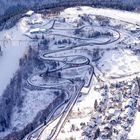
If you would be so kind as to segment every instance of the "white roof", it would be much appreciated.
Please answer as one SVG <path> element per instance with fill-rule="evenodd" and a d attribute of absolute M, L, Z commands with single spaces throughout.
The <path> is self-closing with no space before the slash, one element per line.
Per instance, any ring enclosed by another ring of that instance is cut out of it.
<path fill-rule="evenodd" d="M 27 15 L 31 15 L 35 12 L 31 10 L 30 10 L 25 14 Z"/>
<path fill-rule="evenodd" d="M 31 29 L 30 32 L 31 33 L 39 32 L 40 30 L 40 28 L 34 28 L 36 29 Z"/>

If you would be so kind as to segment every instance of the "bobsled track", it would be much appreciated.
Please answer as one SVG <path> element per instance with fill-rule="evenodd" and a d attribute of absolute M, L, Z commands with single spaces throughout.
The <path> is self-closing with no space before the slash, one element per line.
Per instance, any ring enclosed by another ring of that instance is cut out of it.
<path fill-rule="evenodd" d="M 41 125 L 26 136 L 24 140 L 32 140 L 32 138 L 36 139 L 37 140 L 41 139 L 41 136 L 45 129 L 49 129 L 50 125 L 57 121 L 56 125 L 53 128 L 51 132 L 46 139 L 49 140 L 55 140 L 60 131 L 69 114 L 77 100 L 80 94 L 81 89 L 85 86 L 89 86 L 90 86 L 92 79 L 94 75 L 96 78 L 96 74 L 92 65 L 89 58 L 81 54 L 77 54 L 71 55 L 72 54 L 66 55 L 59 55 L 59 53 L 63 54 L 63 52 L 77 48 L 79 49 L 84 46 L 95 46 L 93 45 L 101 46 L 101 48 L 104 48 L 104 46 L 109 45 L 109 47 L 115 43 L 117 43 L 121 38 L 121 34 L 123 34 L 123 32 L 118 29 L 116 29 L 112 27 L 107 27 L 101 26 L 100 28 L 106 29 L 111 31 L 117 34 L 117 38 L 110 38 L 106 41 L 101 42 L 95 41 L 94 40 L 94 39 L 75 37 L 77 36 L 69 36 L 59 33 L 61 34 L 52 34 L 63 38 L 64 37 L 76 39 L 81 40 L 85 40 L 86 42 L 82 44 L 78 45 L 74 45 L 63 49 L 58 50 L 54 50 L 43 52 L 42 51 L 39 55 L 40 59 L 45 63 L 47 61 L 52 61 L 59 62 L 61 65 L 53 69 L 48 69 L 46 66 L 46 71 L 42 72 L 39 72 L 32 75 L 28 78 L 27 83 L 31 86 L 35 88 L 53 89 L 60 90 L 65 94 L 65 100 L 55 108 L 52 111 L 47 117 L 46 123 Z M 66 72 L 70 70 L 73 71 L 84 67 L 86 68 L 86 67 L 91 69 L 92 71 L 88 80 L 88 84 L 86 85 L 84 84 L 86 83 L 85 79 L 78 79 L 78 82 L 75 82 L 74 76 L 69 77 L 63 76 L 56 76 L 55 73 L 60 72 L 60 73 L 64 71 Z M 74 89 L 75 90 L 71 91 L 70 90 L 65 88 L 63 89 L 61 85 L 65 85 L 66 84 L 71 85 Z M 43 79 L 44 77 L 49 79 L 53 81 L 52 79 L 58 79 L 57 81 L 53 82 L 47 82 Z M 55 29 L 55 19 L 52 26 L 50 29 L 52 31 L 58 30 L 60 29 Z M 55 115 L 55 113 L 58 109 L 62 107 L 63 105 L 63 108 L 59 114 L 60 115 Z M 130 77 L 135 77 L 139 75 L 139 73 L 136 74 L 128 75 L 125 78 Z M 113 77 L 113 78 L 109 80 L 115 80 L 119 79 L 119 81 L 121 81 L 121 77 Z M 132 24 L 133 26 L 137 26 L 135 24 L 126 22 L 128 24 Z M 73 30 L 77 27 L 72 28 L 74 29 L 62 29 L 65 30 Z M 34 138 L 34 134 L 38 134 L 36 138 Z M 131 34 L 128 34 L 129 37 L 132 38 Z M 83 28 L 87 27 L 87 25 L 82 27 Z M 124 22 L 126 21 L 122 21 L 120 22 Z M 27 36 L 31 38 L 33 37 Z M 124 77 L 122 77 L 122 81 L 123 79 Z M 41 25 L 40 28 L 42 27 Z"/>

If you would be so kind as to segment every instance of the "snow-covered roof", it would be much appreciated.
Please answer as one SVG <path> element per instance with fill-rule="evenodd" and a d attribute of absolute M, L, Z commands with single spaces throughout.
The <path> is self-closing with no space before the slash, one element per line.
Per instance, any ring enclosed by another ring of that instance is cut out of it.
<path fill-rule="evenodd" d="M 26 14 L 27 16 L 31 16 L 34 12 L 35 11 L 29 10 Z"/>

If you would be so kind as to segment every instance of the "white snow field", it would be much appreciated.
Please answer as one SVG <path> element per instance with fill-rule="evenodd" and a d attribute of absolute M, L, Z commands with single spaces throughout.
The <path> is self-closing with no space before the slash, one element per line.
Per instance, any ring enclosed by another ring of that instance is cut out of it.
<path fill-rule="evenodd" d="M 140 65 L 140 57 L 136 56 L 133 52 L 134 51 L 128 50 L 118 49 L 117 51 L 115 50 L 116 51 L 110 50 L 112 51 L 107 51 L 103 54 L 102 58 L 98 61 L 98 66 L 103 73 L 104 73 L 105 77 L 111 77 L 116 76 L 121 77 L 129 75 L 136 73 L 139 73 Z"/>
<path fill-rule="evenodd" d="M 8 30 L 4 30 L 0 32 L 0 45 L 2 49 L 3 53 L 3 54 L 0 58 L 0 97 L 3 93 L 3 92 L 8 84 L 9 84 L 11 79 L 14 75 L 17 70 L 18 70 L 19 66 L 19 59 L 23 57 L 26 52 L 28 48 L 29 40 L 28 38 L 24 36 L 24 34 L 28 29 L 29 28 L 26 24 L 25 20 L 23 17 L 15 26 Z"/>
<path fill-rule="evenodd" d="M 18 130 L 22 130 L 24 126 L 25 127 L 28 123 L 31 123 L 36 116 L 37 113 L 41 110 L 46 109 L 46 107 L 57 97 L 52 93 L 53 92 L 49 90 L 45 90 L 43 91 L 27 91 L 23 104 L 23 106 L 20 111 L 18 108 L 15 108 L 15 110 L 13 112 L 11 123 L 12 127 L 17 129 Z"/>
<path fill-rule="evenodd" d="M 116 50 L 105 51 L 102 56 L 100 60 L 98 62 L 98 66 L 106 78 L 115 77 L 119 77 L 136 73 L 139 73 L 140 64 L 140 60 L 139 56 L 135 55 L 132 50 L 123 49 L 123 47 Z M 95 100 L 99 101 L 101 100 L 100 93 L 94 90 L 95 85 L 91 85 L 93 86 L 88 89 L 88 93 L 85 97 L 81 97 L 78 101 L 78 102 L 74 107 L 72 111 L 72 113 L 79 113 L 77 117 L 78 118 L 73 118 L 68 121 L 65 125 L 61 132 L 59 136 L 58 134 L 58 140 L 61 139 L 61 140 L 70 137 L 74 137 L 77 139 L 82 139 L 81 135 L 82 131 L 82 129 L 80 129 L 80 123 L 85 122 L 86 124 L 90 121 L 91 109 L 93 107 Z M 139 24 L 140 22 L 140 14 L 116 10 L 106 9 L 100 9 L 88 7 L 84 6 L 86 7 L 80 7 L 79 11 L 79 7 L 69 8 L 60 13 L 61 18 L 67 18 L 67 21 L 72 24 L 74 28 L 76 27 L 76 23 L 79 19 L 78 15 L 89 14 L 100 15 L 112 18 L 117 20 L 112 21 L 112 25 L 118 24 L 122 22 L 121 20 L 128 22 L 134 23 L 135 24 Z M 64 31 L 64 25 L 58 22 L 57 22 L 52 32 L 65 35 L 69 36 L 73 33 L 72 32 L 68 30 L 73 28 L 72 27 L 65 24 L 65 28 L 69 31 Z M 57 61 L 60 56 L 60 58 L 64 56 L 80 54 L 82 52 L 75 51 L 76 53 L 73 53 L 74 51 L 69 50 L 65 51 L 54 53 L 48 54 L 48 56 L 52 56 L 48 59 L 52 59 L 53 56 Z M 132 127 L 132 130 L 129 136 L 130 139 L 136 138 L 140 137 L 138 133 L 135 134 L 135 129 L 137 129 L 140 121 L 140 119 L 138 119 L 137 115 L 134 123 L 134 127 Z M 116 43 L 111 43 L 113 44 L 100 46 L 100 45 L 92 47 L 93 48 L 107 48 L 112 47 L 112 48 L 116 47 Z M 76 127 L 80 130 L 76 132 L 74 131 L 69 132 L 73 123 Z M 127 33 L 122 30 L 121 31 L 121 37 L 125 39 Z M 86 115 L 82 118 L 81 116 L 79 120 L 80 112 L 83 114 L 83 110 Z M 53 50 L 58 49 L 55 45 L 50 49 Z M 40 139 L 44 139 L 46 138 L 44 134 L 44 132 Z M 85 46 L 82 48 L 87 48 L 92 50 L 90 46 Z M 41 27 L 42 31 L 45 32 L 45 27 Z M 126 28 L 130 29 L 135 27 L 131 26 Z M 36 27 L 38 33 L 40 27 Z M 99 39 L 99 41 L 103 41 L 103 39 Z M 59 40 L 59 36 L 57 37 L 56 35 L 56 39 L 58 38 Z M 95 20 L 95 24 L 96 26 L 96 22 Z M 128 40 L 127 43 L 129 43 Z M 84 52 L 83 55 L 85 55 Z M 56 32 L 55 31 L 56 28 Z"/>
<path fill-rule="evenodd" d="M 131 130 L 131 131 L 128 136 L 128 139 L 132 139 L 139 140 L 140 138 L 139 129 L 140 131 L 140 124 L 139 126 L 140 122 L 140 112 L 137 112 L 134 124 Z"/>
<path fill-rule="evenodd" d="M 94 8 L 86 6 L 82 6 L 81 9 L 82 10 L 77 10 L 77 8 L 69 8 L 63 11 L 65 12 L 62 12 L 62 16 L 64 16 L 64 17 L 68 15 L 69 16 L 72 18 L 71 20 L 75 18 L 80 14 L 92 14 L 104 16 L 112 18 L 119 20 L 128 21 L 126 22 L 136 23 L 140 24 L 140 15 L 139 13 L 135 13 L 126 11 L 116 10 L 104 8 Z"/>
<path fill-rule="evenodd" d="M 139 76 L 140 70 L 140 56 L 135 54 L 133 50 L 124 48 L 129 44 L 133 43 L 133 44 L 133 48 L 138 48 L 140 43 L 138 38 L 139 34 L 137 33 L 134 37 L 130 30 L 137 28 L 140 23 L 140 14 L 136 13 L 128 12 L 117 10 L 98 8 L 84 6 L 82 7 L 78 7 L 68 8 L 63 11 L 56 17 L 50 17 L 42 18 L 42 14 L 37 14 L 31 11 L 27 13 L 28 17 L 21 18 L 19 22 L 15 26 L 8 30 L 4 30 L 0 32 L 0 43 L 3 53 L 0 57 L 0 97 L 2 97 L 4 91 L 18 69 L 19 67 L 19 61 L 27 52 L 29 45 L 35 45 L 39 43 L 38 39 L 35 43 L 31 44 L 29 36 L 30 37 L 38 36 L 40 40 L 43 35 L 49 39 L 50 39 L 49 49 L 45 51 L 40 53 L 38 57 L 48 60 L 52 60 L 57 62 L 61 62 L 57 68 L 60 68 L 61 76 L 56 80 L 54 74 L 53 80 L 46 83 L 47 80 L 42 78 L 40 71 L 28 78 L 27 82 L 30 86 L 48 88 L 55 87 L 65 84 L 65 89 L 71 79 L 78 79 L 80 75 L 82 79 L 86 78 L 88 87 L 84 87 L 81 92 L 87 92 L 80 97 L 72 110 L 72 114 L 68 118 L 65 125 L 62 129 L 60 135 L 58 135 L 58 140 L 62 140 L 69 137 L 76 137 L 76 140 L 79 140 L 83 138 L 81 135 L 83 131 L 81 127 L 81 123 L 85 122 L 85 125 L 89 125 L 91 118 L 94 114 L 97 118 L 94 108 L 95 99 L 99 102 L 121 98 L 120 93 L 125 93 L 129 95 L 128 87 L 131 85 L 125 83 L 121 78 L 126 76 L 126 80 L 131 81 L 130 76 Z M 41 90 L 33 89 L 35 90 L 26 89 L 24 94 L 22 93 L 24 97 L 22 106 L 19 110 L 16 106 L 13 110 L 10 129 L 5 132 L 0 134 L 0 138 L 5 136 L 14 130 L 22 130 L 27 124 L 32 122 L 36 116 L 38 112 L 46 108 L 56 97 L 50 89 Z M 77 21 L 81 20 L 79 15 L 90 15 L 91 19 L 94 23 L 91 26 L 88 22 L 84 22 L 87 36 L 91 29 L 102 32 L 108 31 L 114 35 L 111 36 L 103 36 L 103 37 L 87 39 L 85 36 L 81 38 L 77 35 L 74 36 L 74 31 L 77 27 Z M 108 95 L 100 95 L 105 94 L 100 91 L 106 83 L 110 82 L 110 78 L 114 84 L 119 77 L 123 88 L 117 89 L 117 85 L 114 89 L 109 88 L 118 95 L 110 95 L 112 99 L 108 99 Z M 137 110 L 135 120 L 129 135 L 129 139 L 136 139 L 140 138 L 139 130 L 140 118 L 139 112 Z M 97 27 L 100 25 L 96 20 L 95 15 L 99 15 L 111 18 L 111 23 L 112 27 Z M 100 59 L 96 62 L 92 61 L 94 54 L 94 49 L 99 49 Z M 71 44 L 66 43 L 58 45 L 56 41 L 61 41 L 61 39 L 69 39 Z M 111 28 L 122 24 L 122 27 L 117 29 L 117 32 Z M 97 75 L 91 76 L 93 66 Z M 71 131 L 73 123 L 77 129 L 76 131 Z M 95 45 L 84 45 L 84 43 L 92 43 L 94 40 Z M 41 135 L 41 140 L 46 139 L 46 135 Z M 119 44 L 119 42 L 124 41 L 127 45 Z M 64 17 L 67 22 L 61 22 Z M 76 48 L 71 48 L 74 44 Z M 136 41 L 138 45 L 134 45 Z M 43 52 L 45 54 L 40 56 Z M 106 115 L 110 110 L 106 113 L 103 114 Z M 65 69 L 62 68 L 66 65 Z M 118 113 L 120 110 L 117 108 Z M 54 28 L 52 26 L 54 22 Z M 113 41 L 110 44 L 109 41 Z M 124 25 L 128 23 L 128 25 Z"/>

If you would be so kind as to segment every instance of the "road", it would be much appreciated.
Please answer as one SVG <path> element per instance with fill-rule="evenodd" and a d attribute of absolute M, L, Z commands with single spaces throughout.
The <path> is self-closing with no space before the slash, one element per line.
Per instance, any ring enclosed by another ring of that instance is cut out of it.
<path fill-rule="evenodd" d="M 79 96 L 80 92 L 81 89 L 79 89 L 75 92 L 77 93 L 73 95 L 69 101 L 67 105 L 63 111 L 63 113 L 61 115 L 60 119 L 55 127 L 54 127 L 52 132 L 47 139 L 48 140 L 53 140 L 54 139 L 55 140 L 61 129 L 61 128 L 66 120 L 70 112 L 77 100 Z M 82 88 L 84 85 L 84 81 L 81 85 Z M 39 140 L 41 135 L 38 137 Z M 54 130 L 55 128 L 55 132 Z"/>
<path fill-rule="evenodd" d="M 60 116 L 55 117 L 55 116 L 52 115 L 56 112 L 57 108 L 58 110 L 62 105 L 66 105 L 65 106 L 63 110 L 60 115 L 61 115 L 60 121 L 59 122 L 56 127 L 59 128 L 63 124 L 67 117 L 70 111 L 74 105 L 78 97 L 79 97 L 80 91 L 84 85 L 83 81 L 82 80 L 80 88 L 74 91 L 76 92 L 72 93 L 69 93 L 69 91 L 67 91 L 67 95 L 72 95 L 70 96 L 61 104 L 57 106 L 55 110 L 51 113 L 49 119 L 47 119 L 47 124 L 45 128 L 44 129 L 44 125 L 42 125 L 28 135 L 25 140 L 29 140 L 33 137 L 31 136 L 42 128 L 41 132 L 38 137 L 40 137 L 41 133 L 43 133 L 43 131 L 50 123 L 53 117 L 54 120 Z M 78 58 L 80 57 L 84 60 L 83 63 L 79 63 L 79 65 L 76 61 L 76 65 L 74 62 L 68 61 L 68 63 L 67 62 L 66 60 L 69 58 L 63 59 L 66 61 L 62 61 L 65 63 L 63 64 L 70 64 L 74 66 L 70 67 L 63 67 L 59 69 L 55 69 L 49 72 L 55 72 L 59 70 L 68 69 L 73 67 L 74 68 L 80 67 L 84 65 L 89 65 L 89 59 L 84 57 L 85 56 L 78 56 L 80 55 L 76 56 L 75 54 L 74 59 L 75 61 L 75 57 L 76 58 L 80 59 Z M 39 87 L 36 85 L 33 84 L 35 83 L 32 83 L 31 79 L 33 75 L 28 79 L 28 84 L 29 84 L 35 87 Z M 53 84 L 54 85 L 46 86 L 43 85 L 44 88 L 48 88 L 53 89 L 51 88 L 57 89 L 57 87 L 53 87 L 53 86 L 57 86 Z M 56 132 L 54 136 L 51 137 L 53 137 L 61 130 L 57 129 L 56 128 Z M 40 77 L 42 73 L 38 73 L 38 74 Z M 67 104 L 65 101 L 67 100 L 69 100 Z M 42 59 L 47 59 L 44 55 L 44 58 Z M 71 84 L 71 81 L 68 80 L 70 84 Z M 53 60 L 53 58 L 50 59 Z M 59 85 L 60 86 L 62 83 Z M 61 90 L 60 88 L 59 90 Z M 84 58 L 86 59 L 83 59 Z M 54 134 L 54 131 L 53 132 Z"/>
<path fill-rule="evenodd" d="M 51 52 L 45 53 L 47 52 L 45 52 L 41 54 L 40 57 L 43 60 L 51 60 L 55 59 L 56 61 L 60 61 L 64 63 L 63 67 L 61 67 L 58 69 L 54 69 L 49 72 L 54 72 L 65 69 L 68 69 L 72 67 L 80 67 L 84 65 L 90 65 L 90 60 L 84 56 L 80 55 L 74 55 L 70 57 L 73 57 L 69 62 L 68 59 L 70 56 L 63 56 L 63 59 L 59 60 L 61 59 L 57 57 L 55 58 L 51 57 L 47 57 L 48 53 L 50 56 Z M 58 135 L 61 128 L 70 112 L 70 111 L 74 105 L 78 98 L 80 93 L 80 90 L 73 94 L 73 96 L 69 98 L 69 100 L 64 109 L 61 113 L 60 116 L 61 116 L 59 121 L 53 130 L 52 134 L 50 135 L 48 139 L 50 140 L 54 140 L 57 136 Z M 41 135 L 48 126 L 49 126 L 50 118 L 57 119 L 55 118 L 57 117 L 53 118 L 53 115 L 58 108 L 62 106 L 60 104 L 51 114 L 48 120 L 45 129 L 43 125 L 41 126 L 37 129 L 28 135 L 28 137 L 24 140 L 31 140 L 33 134 L 37 132 L 38 130 L 42 129 L 40 134 L 38 135 L 37 140 L 39 140 L 41 136 Z M 99 43 L 95 42 L 82 44 L 81 46 L 73 46 L 72 48 L 73 48 L 89 45 L 104 45 L 109 44 L 115 42 L 120 39 L 120 35 L 119 32 L 114 29 L 113 30 L 118 33 L 118 37 L 114 40 L 109 40 L 105 42 Z M 78 59 L 80 58 L 85 61 L 81 62 L 83 63 L 78 63 L 71 60 L 75 59 L 74 60 L 76 61 L 77 57 Z M 52 53 L 56 53 L 61 51 L 61 52 L 66 50 L 71 49 L 71 47 L 69 47 L 69 48 L 61 50 L 52 51 Z M 31 76 L 28 80 L 28 83 L 33 86 L 37 86 L 32 83 L 31 80 L 32 77 Z M 82 39 L 84 38 L 79 38 L 75 37 L 65 36 L 68 37 L 78 39 L 84 40 Z M 52 88 L 52 86 L 43 86 L 46 88 Z M 54 29 L 55 22 L 53 22 L 53 25 L 51 29 Z M 56 34 L 59 36 L 63 37 L 66 35 Z M 69 67 L 65 67 L 65 65 L 72 65 Z M 83 83 L 81 88 L 85 85 Z M 91 80 L 92 78 L 92 74 L 90 79 Z M 83 39 L 86 40 L 90 40 L 88 39 Z M 41 74 L 40 72 L 39 76 Z M 53 121 L 54 120 L 50 121 L 53 122 Z M 43 126 L 43 130 L 42 128 Z"/>
<path fill-rule="evenodd" d="M 58 105 L 51 113 L 46 121 L 46 123 L 45 128 L 43 124 L 29 134 L 25 139 L 26 140 L 31 140 L 33 135 L 39 131 L 41 131 L 36 139 L 36 140 L 40 140 L 43 132 L 46 130 L 44 129 L 48 129 L 50 124 L 51 124 L 57 119 L 59 119 L 58 123 L 56 124 L 51 133 L 48 137 L 47 140 L 55 140 L 60 131 L 70 112 L 77 100 L 79 96 L 81 88 L 84 87 L 85 82 L 81 81 L 81 84 L 79 89 L 75 89 L 75 92 L 71 93 L 68 91 L 64 91 L 68 98 L 61 103 L 63 104 Z M 71 49 L 88 45 L 91 46 L 95 45 L 99 45 L 99 46 L 103 45 L 103 46 L 115 43 L 115 42 L 120 40 L 121 36 L 120 31 L 117 30 L 112 27 L 103 27 L 116 33 L 117 33 L 117 37 L 114 39 L 109 39 L 108 41 L 102 42 L 88 42 L 78 45 L 74 45 L 66 49 L 56 50 L 41 53 L 39 57 L 43 60 L 41 61 L 48 60 L 52 60 L 60 62 L 64 63 L 62 64 L 64 65 L 60 67 L 52 70 L 49 70 L 49 74 L 50 73 L 56 72 L 61 70 L 80 67 L 84 65 L 88 65 L 92 66 L 93 70 L 93 73 L 91 74 L 90 83 L 94 73 L 94 69 L 90 62 L 89 58 L 86 57 L 81 55 L 73 55 L 57 57 L 50 57 L 48 56 L 54 53 L 56 54 L 59 52 L 64 52 Z M 77 37 L 73 36 L 69 36 L 61 34 L 52 34 L 56 36 L 72 38 L 82 40 L 88 41 L 91 39 Z M 58 83 L 58 85 L 53 85 L 55 84 L 49 85 L 44 85 L 43 88 L 58 89 L 58 86 L 62 86 L 60 85 L 65 83 Z M 28 84 L 34 87 L 40 87 L 40 85 L 36 85 L 32 82 L 32 78 L 35 74 L 34 74 L 27 80 Z M 55 112 L 63 105 L 64 105 L 64 107 L 60 114 L 58 116 L 54 116 Z M 55 19 L 52 26 L 50 29 L 51 30 L 57 30 L 59 29 L 55 29 Z M 80 63 L 76 62 L 77 59 L 81 59 L 80 58 L 84 61 Z M 68 80 L 68 83 L 73 84 L 73 82 L 69 79 L 65 79 Z M 38 75 L 41 76 L 42 74 L 42 72 L 40 72 L 36 74 Z M 69 57 L 72 57 L 72 59 L 69 59 Z M 75 84 L 74 87 L 76 88 Z M 82 27 L 83 28 L 87 26 Z M 66 66 L 67 64 L 68 66 L 68 67 Z"/>

